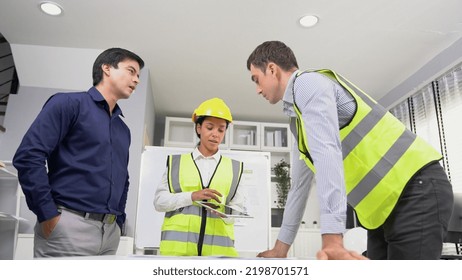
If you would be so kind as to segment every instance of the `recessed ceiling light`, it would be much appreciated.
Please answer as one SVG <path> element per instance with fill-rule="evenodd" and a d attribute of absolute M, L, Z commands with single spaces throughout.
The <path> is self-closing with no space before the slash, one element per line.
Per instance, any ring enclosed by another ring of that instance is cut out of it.
<path fill-rule="evenodd" d="M 302 27 L 311 27 L 317 24 L 319 20 L 320 19 L 316 16 L 312 15 L 308 15 L 303 17 L 299 20 L 299 22 Z"/>
<path fill-rule="evenodd" d="M 40 2 L 40 7 L 43 12 L 49 15 L 56 16 L 60 15 L 62 13 L 63 9 L 57 4 L 53 2 L 42 2 L 41 4 Z"/>

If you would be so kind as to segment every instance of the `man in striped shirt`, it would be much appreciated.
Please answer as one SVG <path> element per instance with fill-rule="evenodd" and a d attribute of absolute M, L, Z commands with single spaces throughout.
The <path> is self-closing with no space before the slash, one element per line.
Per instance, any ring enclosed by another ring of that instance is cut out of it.
<path fill-rule="evenodd" d="M 367 257 L 371 259 L 438 259 L 441 254 L 443 241 L 452 209 L 453 198 L 452 187 L 439 161 L 442 157 L 436 150 L 409 130 L 382 107 L 348 81 L 331 70 L 299 71 L 296 59 L 292 51 L 284 43 L 277 41 L 267 41 L 258 46 L 248 58 L 247 67 L 260 95 L 274 105 L 283 99 L 284 113 L 291 117 L 291 128 L 296 140 L 293 151 L 292 174 L 293 182 L 287 201 L 280 233 L 273 249 L 260 253 L 259 257 L 285 257 L 296 236 L 303 214 L 312 182 L 316 179 L 321 217 L 322 248 L 317 255 L 317 259 L 366 259 L 362 255 L 344 248 L 343 237 L 346 227 L 346 204 L 353 206 L 362 226 L 368 229 L 368 240 Z"/>

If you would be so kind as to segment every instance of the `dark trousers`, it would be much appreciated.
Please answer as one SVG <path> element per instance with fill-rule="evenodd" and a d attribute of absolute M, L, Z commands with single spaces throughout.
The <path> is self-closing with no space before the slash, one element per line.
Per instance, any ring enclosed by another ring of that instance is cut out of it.
<path fill-rule="evenodd" d="M 444 170 L 439 163 L 433 163 L 424 168 L 411 179 L 405 188 L 394 210 L 384 224 L 377 229 L 368 231 L 367 257 L 371 259 L 382 260 L 390 259 L 397 260 L 432 260 L 441 258 L 443 241 L 446 234 L 449 220 L 452 212 L 453 202 L 453 193 L 451 185 Z"/>

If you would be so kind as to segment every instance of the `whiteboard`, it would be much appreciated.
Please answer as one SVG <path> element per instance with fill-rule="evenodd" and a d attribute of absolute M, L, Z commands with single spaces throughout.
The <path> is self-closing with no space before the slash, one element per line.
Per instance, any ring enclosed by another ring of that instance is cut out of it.
<path fill-rule="evenodd" d="M 244 162 L 244 168 L 239 187 L 245 199 L 245 205 L 250 215 L 254 217 L 250 219 L 235 219 L 235 247 L 238 252 L 258 252 L 270 249 L 271 221 L 270 192 L 271 160 L 269 152 L 240 151 L 221 150 L 222 155 Z M 167 155 L 189 153 L 194 149 L 169 147 L 147 146 L 142 154 L 141 173 L 135 231 L 135 248 L 140 249 L 154 249 L 159 247 L 160 243 L 161 227 L 165 213 L 156 211 L 153 204 L 155 191 L 160 182 L 166 167 Z"/>

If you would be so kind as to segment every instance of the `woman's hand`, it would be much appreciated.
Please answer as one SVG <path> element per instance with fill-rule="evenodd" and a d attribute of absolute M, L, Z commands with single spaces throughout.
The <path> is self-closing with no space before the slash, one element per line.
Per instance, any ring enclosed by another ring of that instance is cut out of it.
<path fill-rule="evenodd" d="M 222 196 L 221 193 L 216 190 L 208 188 L 193 192 L 191 196 L 192 200 L 193 201 L 208 200 L 212 199 L 218 202 L 219 203 L 221 203 L 220 197 Z"/>

